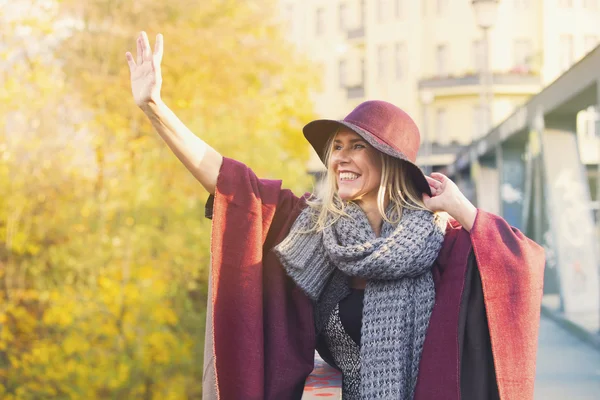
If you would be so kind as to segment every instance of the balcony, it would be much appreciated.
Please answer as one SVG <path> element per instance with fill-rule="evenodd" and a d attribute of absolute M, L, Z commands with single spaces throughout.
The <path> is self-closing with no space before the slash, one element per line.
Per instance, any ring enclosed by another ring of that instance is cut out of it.
<path fill-rule="evenodd" d="M 424 140 L 419 150 L 417 157 L 417 164 L 423 167 L 438 167 L 450 164 L 454 162 L 457 154 L 466 147 L 455 142 L 450 142 L 452 143 L 442 145 L 437 142 L 429 142 Z"/>
<path fill-rule="evenodd" d="M 355 85 L 357 86 L 346 87 L 346 95 L 347 99 L 354 99 L 363 98 L 365 95 L 365 90 L 364 85 Z"/>
<path fill-rule="evenodd" d="M 349 40 L 364 39 L 365 35 L 365 29 L 364 25 L 362 26 L 347 30 L 347 39 Z"/>
<path fill-rule="evenodd" d="M 480 75 L 476 73 L 469 72 L 461 75 L 438 76 L 421 79 L 418 84 L 420 90 L 426 89 L 434 92 L 436 96 L 445 96 L 478 94 L 481 90 Z M 542 85 L 541 77 L 534 73 L 527 71 L 524 72 L 518 69 L 514 69 L 506 72 L 494 72 L 493 77 L 493 92 L 501 94 L 534 94 L 538 92 Z"/>

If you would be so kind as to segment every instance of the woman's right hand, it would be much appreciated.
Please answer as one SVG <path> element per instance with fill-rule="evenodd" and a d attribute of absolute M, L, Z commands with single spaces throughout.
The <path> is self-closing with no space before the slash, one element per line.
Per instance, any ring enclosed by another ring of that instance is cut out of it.
<path fill-rule="evenodd" d="M 146 33 L 142 31 L 138 36 L 137 41 L 137 60 L 134 60 L 130 52 L 125 53 L 130 70 L 132 92 L 136 103 L 139 107 L 143 107 L 151 102 L 159 103 L 160 97 L 160 91 L 162 82 L 161 69 L 161 64 L 163 53 L 163 36 L 159 33 L 156 38 L 155 49 L 152 53 L 149 41 Z"/>

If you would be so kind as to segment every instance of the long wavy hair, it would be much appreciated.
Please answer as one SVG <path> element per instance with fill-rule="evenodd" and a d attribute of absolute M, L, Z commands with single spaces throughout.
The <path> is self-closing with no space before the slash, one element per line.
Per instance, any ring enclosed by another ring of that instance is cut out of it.
<path fill-rule="evenodd" d="M 410 176 L 407 164 L 403 161 L 378 151 L 381 158 L 382 172 L 377 198 L 378 211 L 384 220 L 392 224 L 397 224 L 402 217 L 404 209 L 431 211 L 426 208 L 419 192 Z M 339 197 L 336 176 L 330 164 L 330 159 L 337 131 L 328 141 L 326 145 L 325 162 L 327 170 L 322 182 L 316 186 L 311 197 L 307 200 L 307 204 L 313 211 L 313 226 L 310 232 L 320 232 L 328 226 L 333 225 L 341 216 L 348 216 L 344 210 L 347 203 Z M 385 204 L 385 198 L 389 198 L 391 209 L 386 215 Z M 437 222 L 444 226 L 446 222 L 436 213 Z"/>

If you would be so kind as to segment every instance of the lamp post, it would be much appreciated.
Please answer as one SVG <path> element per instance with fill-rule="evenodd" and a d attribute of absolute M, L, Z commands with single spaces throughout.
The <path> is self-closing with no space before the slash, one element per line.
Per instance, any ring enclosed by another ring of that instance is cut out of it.
<path fill-rule="evenodd" d="M 420 98 L 422 106 L 423 124 L 422 123 L 425 138 L 424 143 L 424 154 L 426 162 L 426 165 L 424 165 L 425 174 L 429 174 L 433 172 L 432 155 L 432 140 L 433 136 L 431 130 L 429 122 L 429 112 L 430 106 L 434 99 L 434 95 L 431 91 L 427 89 L 423 89 L 420 93 Z"/>
<path fill-rule="evenodd" d="M 489 61 L 489 29 L 491 29 L 496 21 L 497 11 L 499 0 L 472 0 L 472 4 L 475 14 L 476 23 L 482 29 L 482 43 L 481 47 L 482 59 L 482 63 L 480 73 L 480 80 L 481 88 L 480 97 L 481 109 L 483 113 L 483 134 L 485 134 L 491 129 L 492 123 L 492 106 L 493 96 L 491 88 L 493 76 L 490 70 Z"/>

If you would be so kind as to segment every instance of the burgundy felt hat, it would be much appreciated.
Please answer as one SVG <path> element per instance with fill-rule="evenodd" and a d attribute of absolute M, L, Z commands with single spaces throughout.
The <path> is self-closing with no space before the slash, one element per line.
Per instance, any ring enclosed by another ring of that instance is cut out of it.
<path fill-rule="evenodd" d="M 420 145 L 420 134 L 418 128 L 412 118 L 404 111 L 392 104 L 384 101 L 367 101 L 360 104 L 342 120 L 331 120 L 323 119 L 310 122 L 303 129 L 304 135 L 325 164 L 326 143 L 340 126 L 344 126 L 357 133 L 376 149 L 386 154 L 404 161 L 407 165 L 418 190 L 431 196 L 430 187 L 423 173 L 416 164 L 417 153 Z"/>

